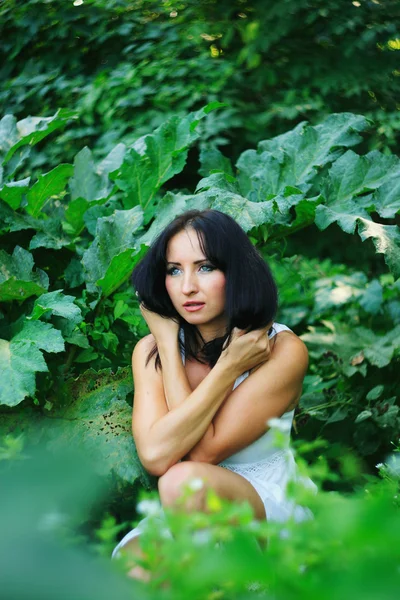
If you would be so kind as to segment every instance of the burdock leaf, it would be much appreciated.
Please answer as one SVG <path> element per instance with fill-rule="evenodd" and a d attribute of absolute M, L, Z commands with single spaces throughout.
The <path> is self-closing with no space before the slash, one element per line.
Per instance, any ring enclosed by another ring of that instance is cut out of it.
<path fill-rule="evenodd" d="M 71 176 L 73 172 L 73 167 L 69 164 L 60 164 L 51 171 L 45 174 L 39 176 L 38 181 L 32 186 L 27 195 L 28 204 L 26 209 L 28 213 L 35 217 L 37 217 L 48 199 L 61 193 L 65 188 L 67 181 Z"/>
<path fill-rule="evenodd" d="M 383 253 L 385 261 L 396 278 L 400 277 L 400 230 L 398 226 L 394 225 L 384 225 L 365 219 L 360 219 L 358 230 L 359 235 L 363 241 L 371 237 L 377 253 Z"/>
<path fill-rule="evenodd" d="M 335 222 L 347 233 L 353 234 L 356 228 L 358 219 L 369 219 L 367 211 L 352 200 L 345 201 L 336 203 L 330 206 L 320 205 L 316 208 L 315 223 L 319 229 L 323 231 L 325 229 L 330 225 Z"/>
<path fill-rule="evenodd" d="M 5 164 L 10 160 L 17 149 L 22 146 L 26 145 L 33 146 L 57 129 L 65 125 L 71 119 L 76 118 L 76 113 L 68 109 L 60 109 L 53 117 L 29 117 L 17 122 L 15 118 L 11 115 L 6 115 L 0 122 L 0 163 Z"/>
<path fill-rule="evenodd" d="M 29 187 L 30 177 L 28 177 L 22 180 L 7 183 L 1 188 L 0 193 L 0 198 L 9 205 L 12 209 L 16 210 L 20 206 L 22 199 L 23 195 L 28 191 Z"/>
<path fill-rule="evenodd" d="M 48 323 L 25 321 L 22 330 L 9 341 L 0 340 L 0 371 L 2 375 L 0 379 L 0 403 L 9 406 L 14 406 L 23 401 L 25 397 L 34 395 L 35 389 L 35 373 L 48 370 L 41 349 L 50 352 L 60 352 L 64 350 L 64 343 L 61 333 Z"/>
<path fill-rule="evenodd" d="M 40 226 L 40 222 L 28 215 L 19 214 L 19 213 L 15 211 L 7 204 L 0 199 L 0 230 L 3 230 L 3 232 L 11 232 L 23 230 L 28 229 L 36 229 Z"/>
<path fill-rule="evenodd" d="M 338 159 L 333 165 L 329 171 L 328 176 L 322 189 L 322 193 L 325 197 L 329 206 L 346 203 L 355 197 L 362 193 L 376 189 L 390 178 L 395 178 L 400 176 L 400 161 L 396 156 L 390 155 L 387 156 L 377 151 L 371 152 L 365 156 L 360 156 L 349 150 Z M 359 200 L 362 204 L 363 199 Z"/>
<path fill-rule="evenodd" d="M 52 439 L 51 445 L 55 448 L 64 444 L 83 446 L 88 455 L 94 458 L 100 474 L 109 475 L 113 473 L 126 482 L 133 483 L 140 478 L 147 486 L 149 480 L 140 464 L 132 437 L 131 422 L 132 409 L 125 399 L 132 394 L 133 387 L 130 368 L 119 369 L 115 375 L 108 370 L 97 372 L 89 369 L 77 379 L 68 381 L 61 393 L 61 407 L 59 394 L 54 403 L 54 408 L 49 415 L 49 419 L 54 419 L 50 432 Z"/>
<path fill-rule="evenodd" d="M 81 232 L 84 226 L 84 215 L 88 208 L 97 204 L 104 204 L 107 200 L 114 189 L 114 185 L 109 176 L 111 172 L 117 170 L 120 166 L 125 153 L 125 145 L 119 144 L 96 166 L 93 160 L 92 153 L 89 148 L 85 147 L 75 156 L 73 176 L 70 180 L 69 185 L 71 193 L 71 200 L 68 206 L 65 214 L 66 224 L 66 230 L 70 233 L 77 235 Z"/>
<path fill-rule="evenodd" d="M 47 291 L 49 280 L 47 274 L 43 271 L 39 269 L 33 270 L 34 261 L 32 254 L 17 245 L 12 256 L 8 255 L 4 250 L 0 250 L 0 301 L 23 300 L 33 295 L 39 295 Z"/>
<path fill-rule="evenodd" d="M 116 211 L 110 216 L 99 219 L 97 226 L 95 239 L 83 256 L 82 263 L 87 274 L 87 281 L 91 284 L 96 284 L 103 288 L 103 293 L 107 296 L 126 280 L 134 266 L 134 257 L 138 254 L 140 247 L 137 232 L 143 222 L 143 213 L 140 207 L 135 207 L 130 210 Z"/>
<path fill-rule="evenodd" d="M 59 290 L 57 290 L 43 295 L 36 299 L 34 305 L 30 318 L 33 320 L 38 320 L 44 315 L 47 317 L 53 315 L 65 318 L 75 326 L 83 320 L 81 309 L 74 303 L 75 297 L 70 295 L 65 295 Z"/>
<path fill-rule="evenodd" d="M 335 159 L 343 153 L 344 149 L 361 141 L 361 137 L 358 132 L 365 130 L 368 126 L 368 121 L 362 116 L 344 113 L 332 115 L 319 125 L 314 127 L 306 123 L 301 123 L 292 130 L 280 136 L 259 143 L 257 151 L 251 150 L 245 151 L 238 160 L 239 178 L 241 193 L 253 201 L 265 201 L 272 195 L 281 194 L 286 186 L 297 186 L 305 193 L 310 187 L 312 181 L 322 167 L 330 161 Z"/>
<path fill-rule="evenodd" d="M 47 220 L 42 219 L 38 220 L 37 233 L 32 238 L 29 245 L 29 249 L 32 250 L 38 248 L 49 248 L 57 250 L 72 244 L 72 239 L 63 231 L 60 220 L 56 218 L 46 219 Z"/>
<path fill-rule="evenodd" d="M 380 186 L 373 194 L 371 198 L 371 204 L 376 212 L 383 218 L 394 218 L 400 211 L 400 176 L 396 178 L 394 178 Z"/>
<path fill-rule="evenodd" d="M 151 203 L 161 186 L 176 174 L 181 172 L 186 163 L 189 147 L 200 135 L 196 129 L 199 122 L 213 109 L 223 106 L 219 103 L 213 103 L 195 113 L 191 113 L 184 117 L 175 116 L 170 118 L 152 133 L 140 138 L 128 149 L 121 167 L 115 178 L 118 187 L 125 192 L 124 205 L 129 208 L 139 205 L 145 210 Z"/>

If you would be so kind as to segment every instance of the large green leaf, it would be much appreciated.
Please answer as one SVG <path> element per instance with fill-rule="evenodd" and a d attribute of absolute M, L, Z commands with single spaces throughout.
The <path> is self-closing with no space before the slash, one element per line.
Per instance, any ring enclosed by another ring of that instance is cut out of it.
<path fill-rule="evenodd" d="M 202 147 L 201 149 L 199 158 L 201 166 L 199 172 L 204 178 L 217 171 L 219 172 L 223 172 L 229 175 L 233 175 L 232 166 L 230 160 L 223 155 L 216 147 L 207 145 Z"/>
<path fill-rule="evenodd" d="M 89 148 L 85 147 L 75 156 L 73 176 L 69 183 L 71 195 L 71 200 L 67 208 L 65 215 L 66 222 L 65 227 L 68 232 L 77 235 L 81 232 L 84 226 L 84 215 L 89 207 L 98 204 L 103 204 L 109 198 L 114 186 L 108 175 L 119 168 L 122 162 L 125 152 L 125 144 L 119 144 L 96 166 L 93 160 L 92 153 Z"/>
<path fill-rule="evenodd" d="M 83 320 L 81 310 L 74 302 L 76 297 L 69 295 L 65 295 L 59 290 L 58 290 L 42 295 L 35 300 L 34 306 L 29 319 L 37 320 L 44 316 L 48 317 L 52 315 L 58 316 L 68 320 L 75 326 Z"/>
<path fill-rule="evenodd" d="M 356 228 L 358 219 L 364 219 L 368 220 L 368 214 L 364 208 L 352 200 L 347 200 L 340 202 L 338 202 L 330 206 L 320 205 L 316 208 L 315 222 L 318 228 L 323 231 L 325 229 L 331 224 L 336 222 L 345 233 L 353 234 Z"/>
<path fill-rule="evenodd" d="M 358 132 L 367 128 L 368 124 L 367 120 L 361 116 L 344 113 L 329 116 L 323 123 L 315 127 L 305 123 L 301 123 L 288 133 L 260 142 L 257 151 L 253 150 L 245 151 L 240 157 L 237 163 L 239 171 L 239 181 L 242 194 L 255 201 L 262 201 L 282 192 L 286 186 L 296 186 L 306 192 L 321 167 L 341 154 L 344 148 L 351 146 L 359 142 L 361 138 Z"/>
<path fill-rule="evenodd" d="M 41 222 L 28 215 L 20 214 L 11 208 L 7 203 L 0 200 L 0 230 L 2 233 L 9 232 L 19 231 L 27 229 L 35 229 L 41 226 Z"/>
<path fill-rule="evenodd" d="M 391 178 L 400 177 L 400 160 L 395 156 L 389 155 L 387 156 L 376 151 L 371 152 L 365 156 L 360 156 L 349 150 L 336 161 L 331 168 L 328 176 L 322 189 L 322 193 L 326 198 L 328 205 L 345 203 L 362 193 L 376 189 L 386 181 Z"/>
<path fill-rule="evenodd" d="M 131 396 L 133 388 L 131 373 L 129 368 L 119 369 L 115 375 L 108 370 L 97 372 L 89 369 L 77 379 L 69 380 L 59 394 L 50 399 L 55 407 L 47 414 L 53 424 L 49 430 L 52 439 L 51 446 L 55 448 L 61 447 L 66 443 L 73 446 L 82 446 L 89 455 L 94 458 L 98 466 L 98 472 L 104 475 L 115 474 L 126 482 L 132 483 L 140 478 L 148 485 L 148 479 L 139 461 L 132 437 L 131 419 L 132 409 L 126 401 L 127 395 Z"/>
<path fill-rule="evenodd" d="M 62 249 L 60 248 L 71 246 L 72 242 L 71 238 L 63 231 L 62 226 L 59 219 L 55 218 L 51 218 L 49 219 L 40 219 L 36 228 L 37 232 L 31 239 L 29 246 L 30 251 L 37 248 L 49 248 L 57 250 Z"/>
<path fill-rule="evenodd" d="M 358 230 L 358 232 L 362 240 L 372 238 L 375 248 L 377 253 L 382 253 L 386 263 L 396 278 L 400 276 L 400 230 L 398 226 L 394 225 L 384 225 L 365 219 L 360 219 Z"/>
<path fill-rule="evenodd" d="M 14 406 L 23 401 L 25 397 L 34 395 L 35 390 L 35 373 L 48 370 L 41 350 L 48 352 L 60 352 L 64 350 L 64 343 L 61 333 L 50 324 L 37 321 L 25 321 L 22 329 L 10 341 L 0 340 L 0 370 L 2 374 L 0 381 L 0 403 L 9 406 Z"/>
<path fill-rule="evenodd" d="M 47 274 L 40 269 L 33 270 L 34 261 L 32 255 L 21 247 L 17 246 L 14 251 L 12 256 L 8 255 L 4 250 L 0 250 L 0 301 L 23 300 L 33 295 L 39 295 L 43 293 L 48 289 L 49 281 Z"/>
<path fill-rule="evenodd" d="M 143 223 L 143 210 L 138 206 L 130 210 L 120 211 L 116 210 L 112 215 L 98 220 L 95 239 L 83 256 L 82 263 L 86 271 L 88 283 L 97 285 L 101 287 L 105 296 L 109 295 L 127 279 L 135 263 L 135 257 L 138 253 L 140 248 L 137 231 Z"/>
<path fill-rule="evenodd" d="M 119 188 L 125 192 L 124 205 L 128 208 L 139 205 L 145 210 L 151 203 L 160 187 L 174 175 L 181 172 L 185 165 L 189 146 L 200 136 L 196 129 L 198 124 L 210 111 L 223 105 L 219 103 L 213 103 L 195 113 L 191 113 L 185 117 L 174 116 L 163 124 L 151 134 L 139 138 L 127 152 L 123 163 L 117 175 L 115 180 Z"/>
<path fill-rule="evenodd" d="M 210 207 L 207 194 L 187 195 L 179 193 L 175 194 L 168 192 L 163 198 L 157 208 L 157 216 L 148 230 L 140 238 L 140 243 L 150 245 L 166 226 L 178 215 L 190 209 L 197 209 L 202 210 Z"/>
<path fill-rule="evenodd" d="M 252 202 L 238 195 L 230 194 L 218 194 L 214 199 L 212 196 L 211 190 L 209 194 L 210 202 L 210 207 L 225 213 L 232 217 L 246 232 L 262 224 L 272 222 L 274 210 L 272 201 L 262 202 Z"/>
<path fill-rule="evenodd" d="M 328 322 L 329 328 L 315 327 L 310 327 L 310 332 L 302 335 L 301 339 L 309 345 L 316 348 L 321 356 L 329 350 L 338 356 L 341 361 L 340 368 L 346 376 L 350 377 L 358 372 L 366 376 L 366 361 L 379 368 L 387 366 L 400 349 L 400 325 L 393 329 L 384 336 L 377 335 L 372 331 L 363 327 L 351 327 L 342 323 L 334 325 Z"/>
<path fill-rule="evenodd" d="M 0 163 L 5 164 L 10 160 L 17 149 L 24 145 L 33 146 L 57 129 L 61 128 L 70 120 L 76 117 L 76 113 L 68 109 L 60 109 L 53 117 L 29 117 L 17 122 L 15 118 L 11 115 L 6 115 L 0 122 Z"/>
<path fill-rule="evenodd" d="M 30 177 L 28 177 L 22 180 L 6 183 L 0 190 L 0 198 L 6 202 L 11 208 L 16 209 L 20 206 L 22 199 L 23 195 L 28 191 L 29 187 Z"/>
<path fill-rule="evenodd" d="M 400 175 L 399 177 L 392 179 L 378 188 L 373 194 L 370 201 L 375 211 L 383 218 L 394 218 L 400 211 Z"/>
<path fill-rule="evenodd" d="M 39 175 L 38 181 L 32 186 L 27 195 L 28 204 L 26 209 L 28 213 L 35 217 L 39 215 L 45 204 L 51 197 L 60 194 L 65 188 L 67 181 L 72 174 L 73 170 L 72 165 L 66 164 L 60 164 L 51 171 L 43 175 Z"/>
<path fill-rule="evenodd" d="M 283 151 L 291 157 L 294 165 L 297 177 L 302 178 L 316 166 L 320 166 L 337 157 L 343 152 L 342 148 L 352 147 L 362 141 L 360 133 L 369 128 L 370 122 L 363 116 L 350 113 L 336 113 L 328 116 L 323 122 L 316 126 L 312 126 L 304 122 L 299 124 L 291 130 L 270 140 L 261 141 L 258 148 L 262 151 L 267 151 L 279 155 Z"/>

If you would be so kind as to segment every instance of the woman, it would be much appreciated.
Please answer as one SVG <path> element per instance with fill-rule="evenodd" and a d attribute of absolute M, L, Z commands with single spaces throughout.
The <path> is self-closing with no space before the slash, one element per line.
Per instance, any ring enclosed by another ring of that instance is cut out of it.
<path fill-rule="evenodd" d="M 188 481 L 201 479 L 202 484 L 186 502 L 185 509 L 206 511 L 206 491 L 210 486 L 221 498 L 250 503 L 256 518 L 284 521 L 290 517 L 304 518 L 306 512 L 285 497 L 286 482 L 296 475 L 294 459 L 288 445 L 294 410 L 299 400 L 308 363 L 307 351 L 302 341 L 285 326 L 273 322 L 277 307 L 277 290 L 269 269 L 238 224 L 226 214 L 213 210 L 198 211 L 192 210 L 174 219 L 153 243 L 146 256 L 134 270 L 132 280 L 141 301 L 141 311 L 152 333 L 136 344 L 132 360 L 135 389 L 133 412 L 133 433 L 139 457 L 144 467 L 159 478 L 158 485 L 161 503 L 165 507 L 177 506 Z M 268 430 L 268 421 L 274 417 L 285 434 L 287 448 L 277 448 L 272 431 Z M 133 546 L 132 541 L 140 531 L 140 526 L 125 537 L 114 552 Z"/>

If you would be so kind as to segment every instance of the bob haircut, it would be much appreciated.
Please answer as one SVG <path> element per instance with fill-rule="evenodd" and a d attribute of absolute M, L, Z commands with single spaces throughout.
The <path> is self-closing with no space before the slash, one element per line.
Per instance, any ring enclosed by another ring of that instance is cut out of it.
<path fill-rule="evenodd" d="M 173 219 L 152 243 L 146 255 L 136 266 L 132 275 L 132 282 L 144 307 L 166 318 L 172 318 L 178 322 L 183 332 L 183 339 L 179 336 L 180 347 L 186 357 L 194 358 L 203 363 L 214 367 L 225 345 L 230 344 L 232 331 L 235 327 L 249 331 L 272 325 L 277 309 L 277 289 L 269 267 L 252 244 L 243 230 L 232 217 L 219 211 L 209 209 L 204 211 L 190 210 Z M 201 250 L 212 265 L 224 272 L 226 279 L 226 306 L 227 328 L 224 336 L 206 343 L 197 328 L 186 321 L 175 310 L 165 287 L 167 246 L 172 237 L 181 231 L 192 227 L 197 234 Z M 162 366 L 156 345 L 149 354 L 146 364 L 156 355 L 155 369 Z"/>

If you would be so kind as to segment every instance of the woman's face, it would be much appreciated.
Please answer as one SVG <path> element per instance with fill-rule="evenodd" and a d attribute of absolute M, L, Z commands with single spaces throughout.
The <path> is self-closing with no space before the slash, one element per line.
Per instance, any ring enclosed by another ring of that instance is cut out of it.
<path fill-rule="evenodd" d="M 177 233 L 168 243 L 166 256 L 167 262 L 165 285 L 170 298 L 174 307 L 181 317 L 189 323 L 197 326 L 205 339 L 224 334 L 226 328 L 225 307 L 225 289 L 226 283 L 225 274 L 211 264 L 201 250 L 196 231 L 192 227 Z"/>

